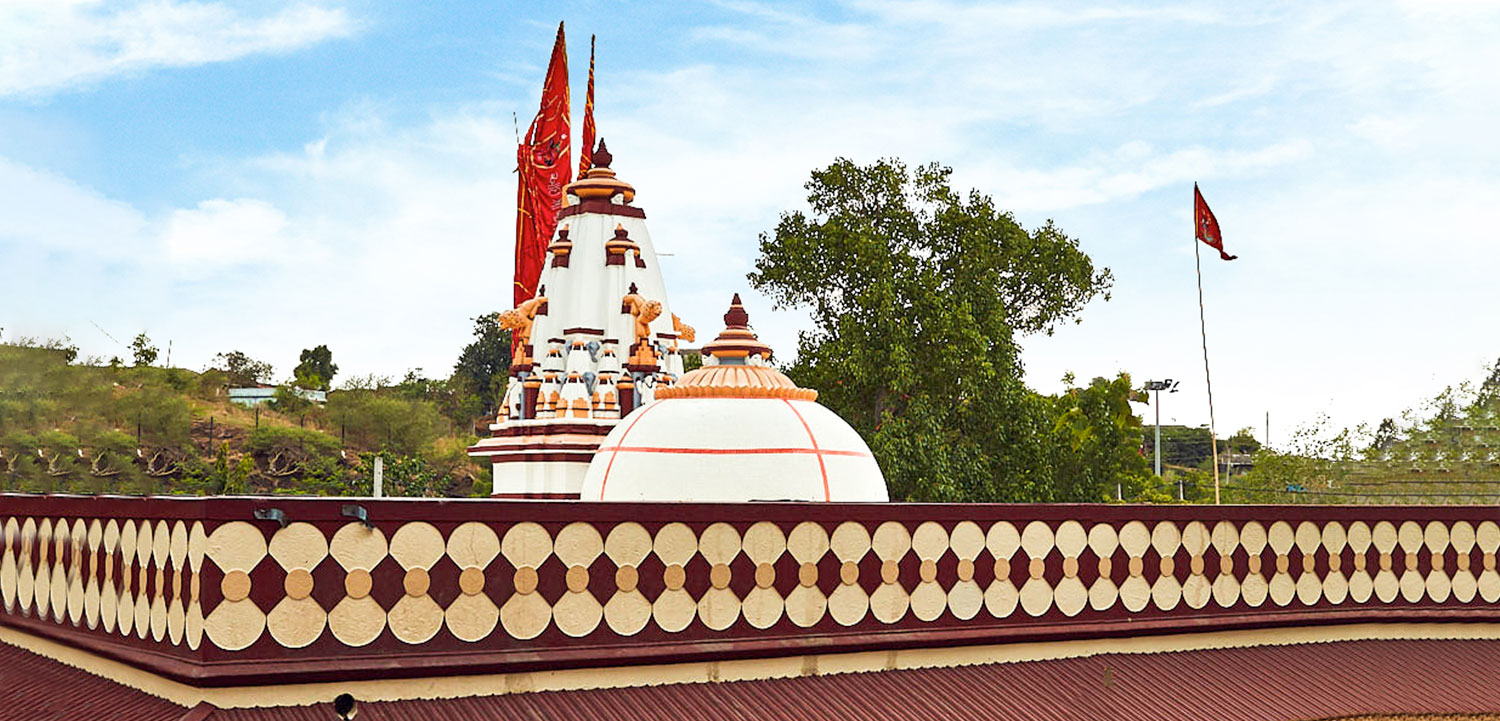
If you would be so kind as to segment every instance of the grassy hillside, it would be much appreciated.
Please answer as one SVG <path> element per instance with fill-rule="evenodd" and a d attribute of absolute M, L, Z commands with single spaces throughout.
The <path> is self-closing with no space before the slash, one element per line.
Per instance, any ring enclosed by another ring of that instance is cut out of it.
<path fill-rule="evenodd" d="M 374 454 L 385 456 L 385 490 L 388 495 L 437 496 L 488 495 L 490 482 L 488 465 L 472 463 L 463 450 L 476 439 L 471 404 L 453 402 L 448 383 L 409 376 L 399 384 L 370 378 L 331 392 L 326 407 L 315 406 L 283 393 L 271 407 L 251 410 L 228 403 L 226 373 L 168 368 L 76 364 L 67 349 L 0 345 L 0 489 L 40 492 L 155 494 L 260 493 L 364 495 L 370 492 Z"/>
<path fill-rule="evenodd" d="M 1500 361 L 1479 384 L 1466 383 L 1447 389 L 1422 407 L 1385 420 L 1377 427 L 1336 430 L 1317 425 L 1299 430 L 1286 448 L 1256 453 L 1254 471 L 1237 480 L 1226 499 L 1237 502 L 1392 504 L 1417 503 L 1500 503 Z"/>

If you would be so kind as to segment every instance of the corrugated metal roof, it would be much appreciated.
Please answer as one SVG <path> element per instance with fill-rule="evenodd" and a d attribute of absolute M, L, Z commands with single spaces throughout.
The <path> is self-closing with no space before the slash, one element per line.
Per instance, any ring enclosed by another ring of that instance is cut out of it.
<path fill-rule="evenodd" d="M 1496 719 L 1500 708 L 1494 669 L 1500 668 L 1500 640 L 1404 640 L 1342 642 L 1149 654 L 1113 654 L 1049 661 L 820 676 L 789 679 L 520 694 L 456 699 L 361 703 L 359 721 L 446 721 L 578 719 L 583 718 L 732 721 L 889 719 L 894 721 L 1005 720 L 1295 721 L 1344 717 L 1418 719 L 1430 714 L 1486 714 L 1472 718 Z M 0 720 L 105 719 L 244 721 L 327 721 L 334 718 L 331 705 L 250 709 L 185 708 L 20 649 L 0 643 Z"/>
<path fill-rule="evenodd" d="M 1288 721 L 1361 715 L 1470 714 L 1500 711 L 1495 672 L 1500 666 L 1500 640 L 1419 640 L 1415 641 L 1364 641 L 1150 654 L 1109 654 L 1080 659 L 823 676 L 791 679 L 522 694 L 458 699 L 361 704 L 359 721 L 527 720 L 602 718 L 627 720 L 698 719 L 725 721 L 890 719 L 904 721 L 941 721 L 974 719 L 1081 720 L 1141 720 Z M 330 707 L 312 707 L 216 711 L 210 718 L 239 721 L 331 719 Z"/>
<path fill-rule="evenodd" d="M 71 721 L 77 719 L 124 719 L 144 721 L 173 721 L 183 718 L 189 710 L 170 702 L 7 644 L 0 643 L 0 719 L 22 721 Z"/>

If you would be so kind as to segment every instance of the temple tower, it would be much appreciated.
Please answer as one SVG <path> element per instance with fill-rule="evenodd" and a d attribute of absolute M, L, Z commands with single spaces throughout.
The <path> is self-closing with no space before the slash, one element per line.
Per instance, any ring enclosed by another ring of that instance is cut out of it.
<path fill-rule="evenodd" d="M 566 188 L 555 240 L 549 245 L 536 297 L 501 315 L 501 324 L 519 338 L 510 368 L 511 378 L 490 436 L 469 449 L 470 456 L 490 458 L 493 469 L 493 494 L 498 497 L 577 498 L 591 460 L 600 442 L 620 420 L 655 399 L 656 388 L 669 386 L 684 372 L 678 343 L 694 341 L 694 332 L 671 312 L 654 247 L 646 228 L 644 210 L 632 204 L 636 191 L 609 167 L 613 159 L 602 141 L 593 156 L 594 166 Z"/>

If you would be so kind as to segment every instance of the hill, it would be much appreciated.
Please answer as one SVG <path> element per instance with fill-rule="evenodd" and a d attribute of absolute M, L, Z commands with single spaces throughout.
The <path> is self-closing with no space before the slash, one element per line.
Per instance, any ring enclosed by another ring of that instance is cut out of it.
<path fill-rule="evenodd" d="M 435 496 L 488 495 L 489 466 L 471 462 L 463 450 L 475 440 L 477 414 L 473 396 L 450 380 L 428 380 L 413 372 L 399 383 L 377 378 L 358 379 L 330 392 L 326 406 L 313 405 L 285 391 L 261 409 L 244 408 L 228 402 L 229 377 L 224 371 L 75 363 L 73 351 L 55 344 L 45 347 L 0 344 L 0 489 L 39 492 L 154 494 L 250 493 L 340 495 L 369 495 L 375 454 L 384 454 L 386 495 Z"/>
<path fill-rule="evenodd" d="M 1237 502 L 1277 502 L 1383 504 L 1418 503 L 1500 503 L 1500 360 L 1479 383 L 1465 383 L 1446 389 L 1422 407 L 1383 420 L 1374 430 L 1364 427 L 1336 430 L 1323 423 L 1300 429 L 1286 448 L 1256 453 L 1254 471 L 1237 480 L 1227 498 Z"/>

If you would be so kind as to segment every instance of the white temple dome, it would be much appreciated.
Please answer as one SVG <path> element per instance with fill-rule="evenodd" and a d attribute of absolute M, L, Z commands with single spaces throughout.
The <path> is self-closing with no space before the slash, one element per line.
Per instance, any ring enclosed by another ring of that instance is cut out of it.
<path fill-rule="evenodd" d="M 737 294 L 725 318 L 728 329 L 704 348 L 704 367 L 685 374 L 673 387 L 657 389 L 656 400 L 634 412 L 607 435 L 590 465 L 581 490 L 581 500 L 731 502 L 789 500 L 808 501 L 888 501 L 884 478 L 870 450 L 858 433 L 836 414 L 816 402 L 816 391 L 796 387 L 785 375 L 767 365 L 771 351 L 749 330 L 747 317 Z"/>

